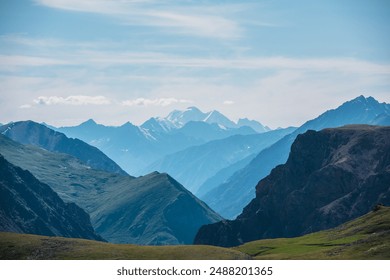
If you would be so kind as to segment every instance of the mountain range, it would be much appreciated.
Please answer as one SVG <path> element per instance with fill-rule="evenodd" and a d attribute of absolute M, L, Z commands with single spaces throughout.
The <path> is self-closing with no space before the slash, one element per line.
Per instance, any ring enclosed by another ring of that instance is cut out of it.
<path fill-rule="evenodd" d="M 51 152 L 39 147 L 17 143 L 0 134 L 0 153 L 11 163 L 31 172 L 38 179 L 49 186 L 66 202 L 75 203 L 87 212 L 91 218 L 92 225 L 96 232 L 109 242 L 156 245 L 167 244 L 191 244 L 200 226 L 221 220 L 220 216 L 215 213 L 167 174 L 154 173 L 137 178 L 126 175 L 94 169 L 78 159 L 68 154 Z"/>
<path fill-rule="evenodd" d="M 231 247 L 253 240 L 283 237 L 292 237 L 334 227 L 364 214 L 378 204 L 390 205 L 390 126 L 384 126 L 352 125 L 339 128 L 325 129 L 318 132 L 311 130 L 299 135 L 293 143 L 287 162 L 274 168 L 270 174 L 259 182 L 256 187 L 256 197 L 245 207 L 243 212 L 234 221 L 222 221 L 215 224 L 202 226 L 195 239 L 195 244 L 206 244 Z"/>
<path fill-rule="evenodd" d="M 243 208 L 255 197 L 255 191 L 254 186 L 263 178 L 268 175 L 273 168 L 280 164 L 285 163 L 288 157 L 292 143 L 298 135 L 309 130 L 318 130 L 352 124 L 390 125 L 390 104 L 380 103 L 371 97 L 360 96 L 350 101 L 346 102 L 337 108 L 327 111 L 316 118 L 305 123 L 290 134 L 284 137 L 269 147 L 263 150 L 244 167 L 233 174 L 222 184 L 215 186 L 209 186 L 209 192 L 199 197 L 204 201 L 213 209 L 226 218 L 231 219 L 241 213 Z"/>
<path fill-rule="evenodd" d="M 61 133 L 53 130 L 43 125 L 40 125 L 32 121 L 20 121 L 5 125 L 0 127 L 0 133 L 20 143 L 37 146 L 50 151 L 68 154 L 77 158 L 93 168 L 120 174 L 126 174 L 117 164 L 98 149 L 83 142 L 78 139 L 72 139 Z"/>
<path fill-rule="evenodd" d="M 175 110 L 168 114 L 168 116 L 164 118 L 156 117 L 157 118 L 152 118 L 145 122 L 141 127 L 149 129 L 148 125 L 152 122 L 158 123 L 160 126 L 166 130 L 169 130 L 181 128 L 190 122 L 202 122 L 210 124 L 217 124 L 219 127 L 227 129 L 228 128 L 237 128 L 245 126 L 250 127 L 256 132 L 259 133 L 270 131 L 271 129 L 254 120 L 250 120 L 246 118 L 240 119 L 235 123 L 219 112 L 215 110 L 208 112 L 203 112 L 195 107 L 189 107 L 183 111 Z"/>
<path fill-rule="evenodd" d="M 223 139 L 211 141 L 201 145 L 193 146 L 178 152 L 166 156 L 144 169 L 144 173 L 155 171 L 168 173 L 185 186 L 189 190 L 198 196 L 199 189 L 207 180 L 223 169 L 232 165 L 240 161 L 249 156 L 258 154 L 260 151 L 276 142 L 284 136 L 292 132 L 295 128 L 286 128 L 257 134 L 245 135 L 235 135 Z M 204 186 L 201 192 L 207 192 Z"/>
<path fill-rule="evenodd" d="M 388 127 L 362 125 L 390 125 L 390 105 L 360 96 L 320 115 L 298 128 L 279 129 L 271 131 L 257 122 L 243 119 L 235 123 L 216 111 L 204 113 L 194 107 L 181 111 L 174 111 L 164 118 L 151 118 L 139 127 L 128 122 L 118 127 L 105 126 L 89 120 L 76 127 L 56 128 L 30 121 L 15 122 L 0 126 L 0 153 L 3 157 L 2 192 L 6 198 L 1 206 L 0 229 L 19 232 L 80 237 L 94 239 L 103 238 L 109 242 L 149 245 L 189 244 L 193 242 L 229 246 L 256 239 L 281 236 L 296 236 L 336 225 L 365 213 L 376 203 L 388 204 L 388 136 Z M 57 226 L 61 214 L 66 229 Z M 68 221 L 77 212 L 81 220 Z M 242 212 L 234 221 L 222 220 L 234 218 Z M 359 125 L 336 128 L 348 124 Z M 73 230 L 83 224 L 85 228 Z M 46 192 L 48 201 L 43 197 Z"/>
<path fill-rule="evenodd" d="M 81 140 L 100 149 L 123 168 L 128 173 L 135 176 L 144 175 L 145 168 L 166 155 L 171 154 L 195 145 L 200 145 L 213 140 L 221 139 L 238 134 L 242 135 L 255 134 L 257 130 L 268 131 L 268 128 L 255 121 L 241 120 L 240 125 L 236 124 L 220 113 L 216 111 L 204 113 L 195 107 L 191 107 L 183 111 L 176 110 L 172 112 L 165 118 L 152 118 L 148 120 L 140 126 L 136 126 L 128 122 L 118 127 L 100 125 L 91 119 L 77 126 L 69 127 L 61 127 L 56 130 L 64 133 L 69 137 L 81 139 Z"/>

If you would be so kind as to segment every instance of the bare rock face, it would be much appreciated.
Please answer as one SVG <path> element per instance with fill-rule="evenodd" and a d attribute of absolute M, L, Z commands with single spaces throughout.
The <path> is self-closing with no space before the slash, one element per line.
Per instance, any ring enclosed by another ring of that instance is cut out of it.
<path fill-rule="evenodd" d="M 203 226 L 198 233 L 195 239 L 195 244 L 209 244 L 223 246 L 233 246 L 246 242 L 259 239 L 297 236 L 312 232 L 334 227 L 364 214 L 371 210 L 373 206 L 379 203 L 390 205 L 390 127 L 385 127 L 362 125 L 354 125 L 339 128 L 327 129 L 317 132 L 310 130 L 298 136 L 292 146 L 290 154 L 286 164 L 280 165 L 273 169 L 269 175 L 260 181 L 256 187 L 256 197 L 245 208 L 242 214 L 233 221 L 223 221 L 215 224 Z"/>

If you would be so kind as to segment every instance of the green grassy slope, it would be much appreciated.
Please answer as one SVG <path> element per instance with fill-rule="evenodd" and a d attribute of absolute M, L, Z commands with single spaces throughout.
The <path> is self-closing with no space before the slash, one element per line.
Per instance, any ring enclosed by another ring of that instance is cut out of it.
<path fill-rule="evenodd" d="M 192 259 L 196 260 L 207 259 L 251 259 L 248 255 L 235 250 L 210 246 L 142 246 L 122 244 L 113 244 L 88 240 L 54 237 L 1 232 L 0 235 L 0 259 L 15 259 L 19 260 L 28 259 L 56 259 L 89 260 L 104 259 L 119 260 L 162 260 L 166 259 L 177 260 L 187 260 Z"/>
<path fill-rule="evenodd" d="M 236 249 L 251 256 L 256 259 L 390 259 L 390 207 L 381 207 L 378 211 L 369 213 L 359 218 L 333 229 L 310 234 L 295 238 L 285 238 L 262 240 L 247 243 L 235 248 Z"/>
<path fill-rule="evenodd" d="M 256 259 L 390 259 L 390 207 L 380 207 L 379 211 L 371 212 L 359 218 L 333 229 L 319 232 L 295 238 L 285 238 L 254 241 L 238 247 L 229 249 L 211 246 L 141 246 L 122 244 L 113 244 L 86 240 L 11 233 L 0 232 L 0 259 L 129 259 L 148 260 L 171 259 L 175 260 L 204 259 Z"/>
<path fill-rule="evenodd" d="M 115 243 L 150 244 L 191 244 L 200 226 L 216 222 L 223 219 L 205 204 L 190 193 L 180 184 L 166 174 L 153 173 L 136 178 L 93 169 L 71 156 L 59 153 L 54 153 L 32 146 L 21 145 L 0 134 L 0 153 L 11 163 L 29 171 L 38 179 L 52 188 L 66 202 L 73 202 L 82 208 L 90 215 L 92 224 L 96 232 L 106 240 Z"/>

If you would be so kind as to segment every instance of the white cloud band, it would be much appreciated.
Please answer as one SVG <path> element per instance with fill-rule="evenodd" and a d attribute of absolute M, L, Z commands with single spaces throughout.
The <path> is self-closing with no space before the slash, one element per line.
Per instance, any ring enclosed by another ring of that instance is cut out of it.
<path fill-rule="evenodd" d="M 151 106 L 149 105 L 156 106 L 163 106 L 163 107 L 178 103 L 192 103 L 192 101 L 183 99 L 169 98 L 160 98 L 152 99 L 142 98 L 138 98 L 136 99 L 126 100 L 121 103 L 122 105 L 127 106 Z"/>
<path fill-rule="evenodd" d="M 40 105 L 95 105 L 106 105 L 111 103 L 111 101 L 107 98 L 103 96 L 90 96 L 78 95 L 76 96 L 61 97 L 59 96 L 41 96 L 36 99 L 34 99 L 34 103 Z"/>

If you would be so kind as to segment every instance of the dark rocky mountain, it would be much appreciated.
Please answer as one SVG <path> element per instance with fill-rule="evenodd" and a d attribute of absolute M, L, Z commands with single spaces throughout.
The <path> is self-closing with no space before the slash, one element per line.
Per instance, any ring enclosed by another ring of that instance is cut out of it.
<path fill-rule="evenodd" d="M 168 155 L 146 168 L 145 173 L 154 171 L 165 172 L 171 175 L 193 193 L 197 195 L 199 188 L 206 180 L 225 168 L 253 154 L 257 154 L 263 149 L 269 146 L 294 130 L 292 127 L 287 129 L 282 129 L 259 134 L 245 135 L 235 135 L 224 139 L 211 141 L 199 146 L 194 146 L 170 155 Z"/>
<path fill-rule="evenodd" d="M 330 129 L 325 129 L 319 132 L 311 130 L 297 137 L 291 148 L 291 152 L 286 164 L 274 168 L 270 175 L 260 181 L 256 187 L 256 197 L 245 208 L 242 214 L 233 221 L 224 221 L 211 225 L 202 226 L 195 239 L 195 244 L 209 244 L 221 246 L 233 246 L 253 240 L 280 237 L 291 237 L 334 227 L 364 214 L 370 210 L 377 204 L 390 205 L 390 127 L 359 125 Z"/>
<path fill-rule="evenodd" d="M 116 163 L 105 155 L 105 154 L 95 147 L 89 145 L 78 139 L 72 139 L 67 137 L 62 133 L 53 130 L 42 124 L 31 121 L 21 121 L 19 122 L 11 123 L 0 127 L 0 133 L 8 137 L 13 140 L 23 144 L 35 145 L 50 151 L 63 153 L 71 155 L 79 159 L 88 165 L 95 169 L 99 169 L 120 174 L 126 174 Z"/>
<path fill-rule="evenodd" d="M 74 203 L 66 203 L 47 185 L 42 183 L 34 177 L 31 173 L 11 164 L 0 153 L 0 231 L 36 234 L 50 236 L 58 236 L 99 240 L 104 240 L 95 233 L 91 223 L 89 215 Z"/>
<path fill-rule="evenodd" d="M 298 135 L 305 132 L 310 129 L 314 130 L 318 130 L 352 124 L 369 124 L 373 125 L 380 124 L 386 124 L 386 119 L 390 117 L 390 104 L 380 103 L 371 97 L 360 96 L 350 101 L 346 102 L 337 108 L 327 111 L 316 118 L 307 122 L 293 132 L 259 153 L 248 165 L 231 176 L 226 182 L 214 188 L 208 193 L 201 197 L 210 207 L 225 217 L 230 219 L 236 217 L 242 210 L 255 196 L 255 192 L 254 187 L 258 181 L 268 175 L 273 168 L 280 164 L 285 163 L 288 157 L 292 143 Z"/>
<path fill-rule="evenodd" d="M 201 225 L 218 222 L 222 218 L 201 201 L 195 197 L 182 186 L 166 174 L 154 173 L 142 177 L 136 178 L 126 175 L 111 173 L 91 168 L 76 158 L 66 154 L 58 153 L 53 153 L 37 147 L 21 145 L 0 134 L 0 152 L 7 160 L 16 165 L 28 170 L 41 181 L 51 186 L 65 202 L 74 202 L 90 214 L 92 224 L 98 234 L 108 241 L 115 243 L 130 243 L 146 245 L 190 244 Z"/>

